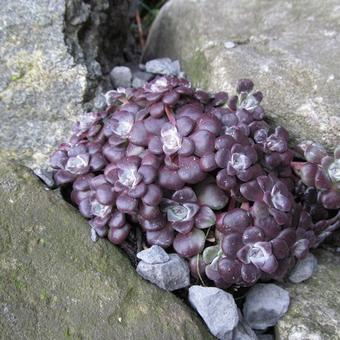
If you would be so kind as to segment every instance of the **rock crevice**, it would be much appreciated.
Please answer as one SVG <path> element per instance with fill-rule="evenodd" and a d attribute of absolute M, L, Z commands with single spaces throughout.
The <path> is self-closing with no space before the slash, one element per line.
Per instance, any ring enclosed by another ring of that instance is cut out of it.
<path fill-rule="evenodd" d="M 128 18 L 129 2 L 126 0 L 66 0 L 65 6 L 64 35 L 65 43 L 68 47 L 69 52 L 73 56 L 76 63 L 85 65 L 87 69 L 87 76 L 88 86 L 84 101 L 90 101 L 96 94 L 96 90 L 99 84 L 101 85 L 100 89 L 108 87 L 108 75 L 113 66 L 122 62 L 123 58 L 123 52 L 127 37 L 128 25 Z"/>

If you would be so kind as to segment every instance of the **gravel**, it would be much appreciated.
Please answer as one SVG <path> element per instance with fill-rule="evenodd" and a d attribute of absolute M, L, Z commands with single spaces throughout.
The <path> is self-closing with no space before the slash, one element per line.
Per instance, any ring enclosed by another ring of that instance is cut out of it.
<path fill-rule="evenodd" d="M 284 289 L 274 284 L 257 284 L 248 291 L 243 309 L 243 313 L 246 320 L 252 329 L 264 330 L 275 325 L 282 316 L 287 312 L 290 301 L 289 293 Z"/>
<path fill-rule="evenodd" d="M 49 170 L 45 168 L 37 168 L 33 170 L 34 174 L 40 178 L 46 185 L 47 187 L 52 188 L 56 185 L 55 184 L 53 177 L 53 171 Z"/>
<path fill-rule="evenodd" d="M 115 88 L 122 87 L 127 88 L 131 87 L 132 75 L 130 68 L 129 68 L 125 66 L 115 66 L 110 73 L 111 80 Z"/>
<path fill-rule="evenodd" d="M 232 339 L 232 332 L 238 324 L 239 320 L 239 316 L 236 304 L 232 295 L 218 288 L 212 287 L 205 287 L 194 285 L 189 288 L 189 301 L 201 316 L 205 322 L 211 333 L 219 339 L 227 340 L 228 339 Z"/>
<path fill-rule="evenodd" d="M 169 58 L 160 58 L 158 59 L 154 59 L 147 62 L 146 61 L 145 67 L 146 71 L 152 73 L 156 74 L 169 75 L 176 75 L 176 76 L 180 74 L 180 65 L 178 60 L 174 61 L 173 61 Z"/>
<path fill-rule="evenodd" d="M 226 41 L 224 44 L 225 48 L 227 49 L 231 49 L 237 46 L 235 43 L 236 42 L 230 41 Z"/>
<path fill-rule="evenodd" d="M 297 263 L 291 272 L 289 276 L 289 280 L 294 283 L 299 283 L 304 281 L 310 278 L 313 274 L 317 267 L 317 260 L 313 254 L 308 254 L 306 257 L 298 262 Z"/>
<path fill-rule="evenodd" d="M 258 338 L 254 331 L 251 328 L 247 322 L 243 319 L 241 320 L 240 320 L 236 328 L 234 329 L 232 334 L 233 334 L 232 340 L 257 340 Z"/>
<path fill-rule="evenodd" d="M 138 70 L 135 72 L 133 72 L 133 76 L 132 85 L 133 88 L 143 87 L 144 86 L 146 82 L 150 81 L 155 75 L 151 73 L 145 72 Z"/>
<path fill-rule="evenodd" d="M 190 273 L 188 265 L 186 261 L 177 254 L 170 254 L 168 262 L 162 263 L 152 264 L 141 261 L 137 266 L 137 272 L 145 279 L 153 283 L 159 287 L 163 289 L 168 291 L 172 291 L 189 286 L 190 282 Z"/>
<path fill-rule="evenodd" d="M 141 251 L 137 254 L 137 258 L 148 264 L 159 264 L 167 262 L 171 259 L 170 258 L 169 256 L 163 248 L 157 245 L 153 245 L 153 246 L 145 250 Z"/>

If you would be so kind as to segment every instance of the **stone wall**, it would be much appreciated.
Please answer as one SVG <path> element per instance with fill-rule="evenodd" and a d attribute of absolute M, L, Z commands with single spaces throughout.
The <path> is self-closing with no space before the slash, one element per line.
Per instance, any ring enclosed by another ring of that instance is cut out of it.
<path fill-rule="evenodd" d="M 212 91 L 222 90 L 233 91 L 237 80 L 241 78 L 251 78 L 255 83 L 256 88 L 264 93 L 263 105 L 271 122 L 282 125 L 290 131 L 293 142 L 310 139 L 323 143 L 330 150 L 340 143 L 340 103 L 339 99 L 340 87 L 340 9 L 339 2 L 335 0 L 315 1 L 306 0 L 298 1 L 239 0 L 191 0 L 187 1 L 170 0 L 163 8 L 152 28 L 144 55 L 145 60 L 157 57 L 168 57 L 180 60 L 185 72 L 195 85 Z"/>

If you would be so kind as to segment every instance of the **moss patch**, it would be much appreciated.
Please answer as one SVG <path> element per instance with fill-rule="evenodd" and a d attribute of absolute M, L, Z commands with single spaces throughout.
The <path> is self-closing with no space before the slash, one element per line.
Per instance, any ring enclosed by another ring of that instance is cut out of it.
<path fill-rule="evenodd" d="M 191 59 L 187 61 L 185 59 L 183 67 L 186 73 L 194 86 L 204 89 L 209 89 L 209 81 L 208 77 L 210 70 L 209 64 L 207 60 L 203 51 L 198 51 L 194 53 Z"/>

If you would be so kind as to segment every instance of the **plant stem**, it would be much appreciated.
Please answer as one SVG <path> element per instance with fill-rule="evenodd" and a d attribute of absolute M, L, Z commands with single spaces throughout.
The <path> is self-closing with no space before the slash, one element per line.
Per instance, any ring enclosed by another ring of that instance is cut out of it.
<path fill-rule="evenodd" d="M 143 29 L 140 14 L 139 10 L 137 8 L 135 16 L 138 29 L 139 38 L 142 50 L 145 46 L 144 34 Z"/>
<path fill-rule="evenodd" d="M 166 105 L 165 107 L 165 111 L 168 119 L 169 119 L 169 121 L 172 125 L 176 126 L 176 122 L 173 111 L 172 110 L 170 107 Z"/>

